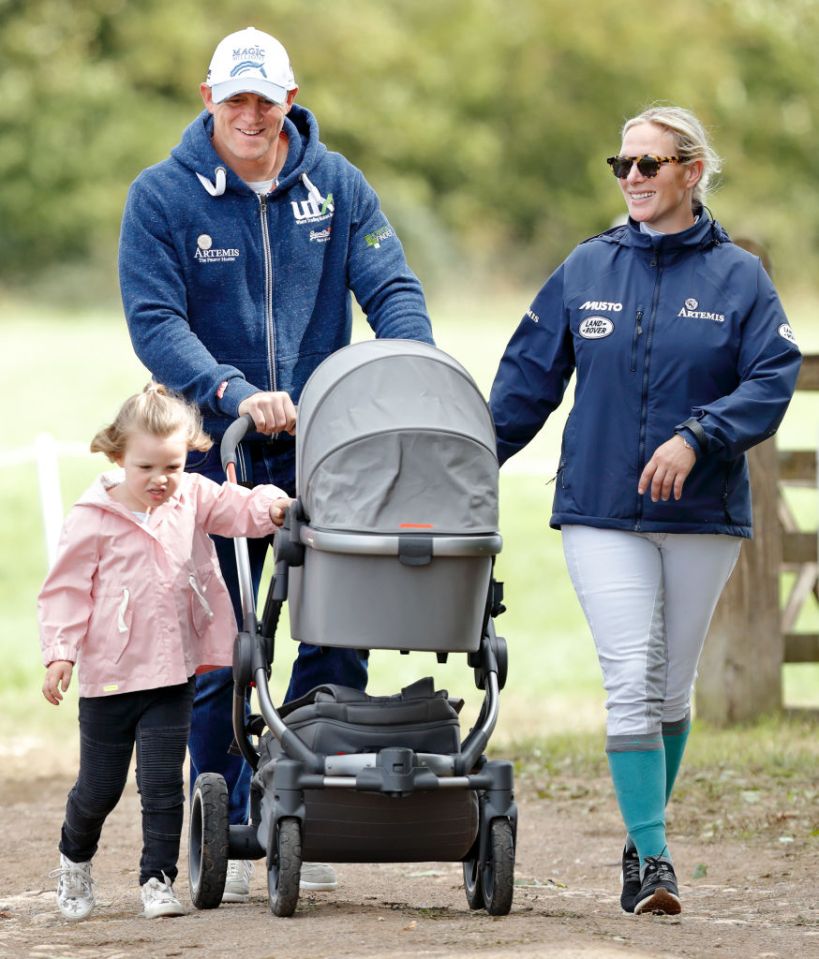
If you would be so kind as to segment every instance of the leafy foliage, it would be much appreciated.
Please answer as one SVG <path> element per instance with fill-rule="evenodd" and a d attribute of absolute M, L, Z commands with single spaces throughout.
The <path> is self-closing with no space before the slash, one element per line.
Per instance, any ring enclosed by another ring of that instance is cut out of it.
<path fill-rule="evenodd" d="M 426 283 L 450 284 L 468 268 L 496 280 L 540 280 L 581 238 L 606 228 L 621 211 L 621 198 L 601 160 L 617 147 L 621 122 L 659 99 L 690 106 L 711 129 L 726 166 L 722 186 L 711 207 L 730 231 L 755 236 L 770 247 L 779 281 L 794 284 L 817 259 L 819 204 L 815 170 L 819 139 L 814 107 L 819 100 L 819 75 L 813 66 L 819 34 L 819 9 L 813 0 L 698 0 L 659 8 L 647 19 L 625 6 L 589 0 L 343 0 L 223 1 L 216 9 L 188 0 L 153 0 L 0 0 L 0 280 L 10 285 L 68 263 L 95 261 L 113 274 L 118 222 L 128 185 L 141 168 L 163 158 L 201 106 L 197 91 L 218 38 L 249 23 L 276 34 L 288 47 L 301 88 L 298 99 L 318 115 L 324 141 L 364 169 L 405 241 L 412 262 Z"/>

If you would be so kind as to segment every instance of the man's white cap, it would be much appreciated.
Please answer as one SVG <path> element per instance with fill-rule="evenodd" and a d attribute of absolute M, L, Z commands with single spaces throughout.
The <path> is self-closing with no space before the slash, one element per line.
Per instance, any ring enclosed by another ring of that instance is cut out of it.
<path fill-rule="evenodd" d="M 284 103 L 288 92 L 297 87 L 287 52 L 283 45 L 273 37 L 252 27 L 248 27 L 224 38 L 215 49 L 209 68 L 206 82 L 211 88 L 213 102 L 218 103 L 239 93 L 254 93 L 274 103 Z"/>

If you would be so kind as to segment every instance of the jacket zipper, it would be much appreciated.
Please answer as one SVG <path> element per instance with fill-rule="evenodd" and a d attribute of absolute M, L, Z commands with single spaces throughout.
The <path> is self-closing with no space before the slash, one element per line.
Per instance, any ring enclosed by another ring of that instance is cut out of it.
<path fill-rule="evenodd" d="M 728 525 L 732 525 L 733 521 L 730 512 L 728 503 L 729 499 L 729 486 L 730 466 L 727 465 L 724 472 L 722 488 L 722 503 L 725 520 Z"/>
<path fill-rule="evenodd" d="M 638 456 L 638 473 L 642 472 L 642 468 L 645 458 L 645 452 L 647 417 L 647 402 L 650 356 L 659 297 L 661 272 L 659 252 L 655 251 L 650 265 L 656 268 L 656 272 L 650 313 L 646 336 L 646 342 L 643 363 L 643 367 Z M 637 504 L 635 530 L 640 532 L 643 509 L 643 496 L 637 495 Z"/>
<path fill-rule="evenodd" d="M 639 339 L 642 335 L 643 331 L 642 325 L 643 313 L 642 307 L 638 307 L 635 316 L 635 326 L 632 345 L 631 372 L 636 372 L 637 368 L 637 360 Z"/>
<path fill-rule="evenodd" d="M 272 255 L 269 237 L 267 217 L 267 195 L 260 195 L 260 222 L 263 250 L 265 294 L 265 322 L 269 371 L 269 386 L 271 391 L 276 392 L 277 386 L 275 364 L 276 349 L 273 310 L 273 276 Z"/>

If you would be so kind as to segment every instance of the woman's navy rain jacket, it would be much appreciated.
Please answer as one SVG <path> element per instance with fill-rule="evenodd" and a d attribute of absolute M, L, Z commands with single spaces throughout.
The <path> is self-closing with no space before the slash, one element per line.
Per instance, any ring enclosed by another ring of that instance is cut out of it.
<path fill-rule="evenodd" d="M 551 525 L 573 524 L 632 530 L 752 535 L 750 488 L 745 450 L 775 434 L 791 399 L 802 358 L 774 287 L 757 258 L 733 244 L 721 226 L 703 211 L 696 225 L 676 235 L 647 235 L 632 222 L 582 243 L 549 278 L 515 332 L 502 359 L 490 395 L 501 463 L 526 445 L 561 401 L 573 370 L 577 372 L 575 401 L 564 430 Z M 686 480 L 681 500 L 656 501 L 637 493 L 638 478 L 657 447 L 679 431 L 697 452 L 697 462 Z"/>

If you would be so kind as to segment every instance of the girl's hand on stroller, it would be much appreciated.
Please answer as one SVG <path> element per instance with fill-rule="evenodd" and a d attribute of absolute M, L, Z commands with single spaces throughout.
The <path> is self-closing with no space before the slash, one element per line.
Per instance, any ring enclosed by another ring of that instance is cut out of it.
<path fill-rule="evenodd" d="M 56 660 L 47 666 L 45 679 L 42 689 L 43 694 L 47 701 L 55 705 L 59 705 L 63 698 L 63 693 L 68 690 L 73 670 L 73 663 L 69 661 Z"/>
<path fill-rule="evenodd" d="M 253 420 L 256 429 L 263 434 L 269 435 L 284 431 L 291 434 L 295 433 L 296 423 L 296 408 L 287 392 L 281 391 L 276 392 L 260 391 L 242 401 L 238 407 L 239 415 L 249 414 Z"/>
<path fill-rule="evenodd" d="M 278 529 L 282 526 L 285 515 L 285 511 L 292 502 L 291 498 L 280 498 L 275 500 L 270 504 L 269 511 L 271 521 Z"/>

